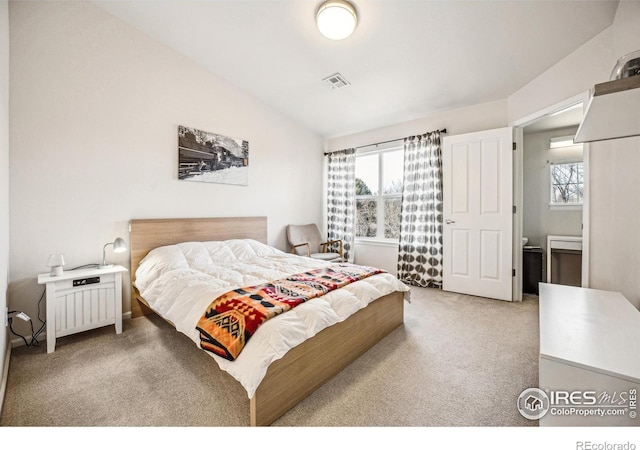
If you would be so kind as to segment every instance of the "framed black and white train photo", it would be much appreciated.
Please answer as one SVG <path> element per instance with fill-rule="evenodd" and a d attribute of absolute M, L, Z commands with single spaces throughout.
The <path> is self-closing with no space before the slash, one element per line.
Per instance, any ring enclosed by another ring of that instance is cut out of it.
<path fill-rule="evenodd" d="M 178 167 L 178 178 L 182 180 L 240 185 L 248 185 L 249 145 L 248 141 L 229 137 L 184 126 L 178 126 L 178 148 L 179 152 Z"/>

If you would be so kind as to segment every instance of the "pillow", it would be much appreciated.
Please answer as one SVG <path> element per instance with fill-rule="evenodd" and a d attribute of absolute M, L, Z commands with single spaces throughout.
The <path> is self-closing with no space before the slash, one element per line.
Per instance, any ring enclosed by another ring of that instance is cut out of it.
<path fill-rule="evenodd" d="M 198 270 L 202 270 L 213 265 L 223 266 L 240 261 L 249 261 L 259 257 L 282 253 L 281 251 L 267 245 L 251 239 L 236 239 L 225 241 L 191 242 L 186 242 L 159 247 L 152 250 L 142 259 L 136 272 L 135 286 L 141 291 L 147 289 L 152 282 L 167 272 L 173 270 L 192 268 Z"/>
<path fill-rule="evenodd" d="M 188 267 L 184 254 L 178 245 L 170 245 L 153 249 L 142 259 L 135 273 L 135 286 L 141 291 L 147 288 L 151 283 L 162 275 L 165 271 Z"/>

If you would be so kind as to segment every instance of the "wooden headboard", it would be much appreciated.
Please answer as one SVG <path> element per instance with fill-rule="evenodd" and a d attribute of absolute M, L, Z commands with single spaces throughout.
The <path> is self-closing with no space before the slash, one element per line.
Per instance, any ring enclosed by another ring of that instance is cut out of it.
<path fill-rule="evenodd" d="M 148 252 L 157 247 L 183 242 L 198 241 L 215 241 L 245 238 L 253 239 L 266 244 L 267 240 L 267 217 L 226 217 L 222 218 L 194 218 L 172 219 L 135 219 L 130 221 L 130 246 L 131 280 L 132 284 L 131 295 L 131 318 L 147 314 L 151 311 L 140 303 L 141 297 L 134 285 L 135 279 L 135 274 L 140 262 Z"/>

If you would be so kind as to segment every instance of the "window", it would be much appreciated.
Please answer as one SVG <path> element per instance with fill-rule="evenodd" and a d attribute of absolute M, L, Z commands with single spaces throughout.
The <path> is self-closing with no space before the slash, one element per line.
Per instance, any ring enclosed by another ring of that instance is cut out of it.
<path fill-rule="evenodd" d="M 395 240 L 399 239 L 401 214 L 403 182 L 404 152 L 403 147 L 395 147 L 389 149 L 359 154 L 356 158 L 356 237 L 383 240 Z"/>
<path fill-rule="evenodd" d="M 583 192 L 584 184 L 583 179 L 584 175 L 583 162 L 570 162 L 566 163 L 550 163 L 551 196 L 550 201 L 550 206 L 575 206 L 582 205 L 583 201 Z"/>

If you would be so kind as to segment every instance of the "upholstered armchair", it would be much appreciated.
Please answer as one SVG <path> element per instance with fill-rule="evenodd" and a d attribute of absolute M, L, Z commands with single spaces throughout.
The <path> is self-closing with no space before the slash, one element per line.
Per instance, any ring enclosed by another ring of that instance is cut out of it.
<path fill-rule="evenodd" d="M 342 240 L 323 241 L 321 235 L 319 228 L 316 224 L 307 224 L 305 225 L 288 225 L 286 231 L 291 253 L 332 262 L 344 261 L 343 254 L 343 244 Z M 338 253 L 328 251 L 330 245 L 338 244 L 340 249 Z"/>

